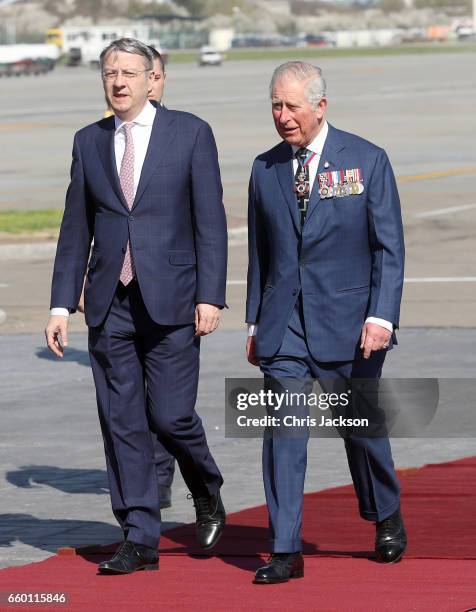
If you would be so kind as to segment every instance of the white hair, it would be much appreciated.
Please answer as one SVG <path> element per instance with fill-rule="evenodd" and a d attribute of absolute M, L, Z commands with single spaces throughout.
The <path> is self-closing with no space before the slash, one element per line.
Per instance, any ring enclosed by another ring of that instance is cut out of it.
<path fill-rule="evenodd" d="M 322 75 L 322 71 L 319 67 L 309 63 L 300 61 L 289 61 L 277 67 L 272 76 L 270 84 L 270 97 L 273 98 L 273 92 L 276 82 L 285 77 L 293 77 L 299 81 L 307 81 L 305 88 L 305 95 L 308 101 L 315 110 L 321 99 L 326 97 L 326 83 Z"/>

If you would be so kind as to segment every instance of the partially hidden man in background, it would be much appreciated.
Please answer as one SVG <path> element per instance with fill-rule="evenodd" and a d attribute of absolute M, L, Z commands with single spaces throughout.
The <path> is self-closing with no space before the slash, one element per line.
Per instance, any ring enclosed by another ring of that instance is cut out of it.
<path fill-rule="evenodd" d="M 380 148 L 355 135 L 337 129 L 326 122 L 326 85 L 319 68 L 305 62 L 288 62 L 275 69 L 270 86 L 273 120 L 283 141 L 254 160 L 249 189 L 249 259 L 246 321 L 250 324 L 247 351 L 249 361 L 260 368 L 268 380 L 304 381 L 311 379 L 379 379 L 387 350 L 396 342 L 394 331 L 398 326 L 404 267 L 404 244 L 400 205 L 395 179 L 386 153 Z M 307 454 L 307 436 L 282 436 L 268 427 L 263 441 L 263 471 L 271 534 L 272 554 L 268 563 L 256 572 L 255 583 L 273 583 L 303 576 L 304 566 L 301 551 L 302 506 Z M 406 535 L 400 511 L 400 492 L 388 437 L 355 437 L 345 437 L 345 448 L 362 518 L 376 523 L 376 554 L 382 562 L 398 562 L 406 547 Z"/>
<path fill-rule="evenodd" d="M 147 98 L 154 78 L 151 49 L 135 39 L 120 39 L 110 44 L 101 54 L 101 67 L 105 93 L 116 115 L 81 129 L 74 139 L 72 169 L 53 273 L 50 317 L 46 330 L 48 347 L 60 357 L 67 342 L 67 316 L 78 304 L 92 239 L 94 243 L 85 286 L 85 316 L 89 331 L 89 348 L 104 442 L 113 513 L 124 531 L 124 541 L 114 556 L 99 566 L 100 573 L 125 573 L 158 567 L 158 542 L 160 534 L 159 494 L 150 427 L 158 433 L 167 450 L 175 457 L 196 506 L 198 543 L 206 550 L 214 546 L 222 532 L 226 516 L 219 493 L 223 479 L 209 451 L 202 423 L 195 410 L 198 379 L 200 337 L 215 330 L 225 301 L 227 249 L 226 223 L 216 145 L 210 126 L 195 116 L 151 105 Z"/>

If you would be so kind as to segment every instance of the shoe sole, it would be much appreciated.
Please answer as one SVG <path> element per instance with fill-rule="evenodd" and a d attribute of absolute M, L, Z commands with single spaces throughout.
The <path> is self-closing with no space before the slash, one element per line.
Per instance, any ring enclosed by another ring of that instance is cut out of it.
<path fill-rule="evenodd" d="M 402 558 L 403 558 L 403 554 L 399 556 L 396 559 L 389 561 L 384 560 L 379 557 L 377 557 L 378 563 L 385 565 L 390 565 L 395 564 L 401 562 Z"/>
<path fill-rule="evenodd" d="M 107 568 L 101 569 L 98 570 L 100 575 L 124 575 L 131 574 L 137 571 L 150 571 L 159 570 L 159 563 L 155 564 L 151 564 L 145 565 L 130 572 L 124 571 L 120 571 Z"/>
<path fill-rule="evenodd" d="M 291 574 L 289 578 L 285 579 L 273 580 L 269 580 L 265 579 L 261 580 L 253 580 L 253 584 L 274 584 L 287 582 L 292 579 L 304 578 L 304 570 L 300 570 Z"/>

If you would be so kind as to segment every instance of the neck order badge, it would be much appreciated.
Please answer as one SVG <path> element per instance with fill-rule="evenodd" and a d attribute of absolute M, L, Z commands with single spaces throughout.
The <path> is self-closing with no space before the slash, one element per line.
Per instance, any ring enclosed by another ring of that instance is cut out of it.
<path fill-rule="evenodd" d="M 305 148 L 301 148 L 296 151 L 296 158 L 298 162 L 298 168 L 295 175 L 295 185 L 294 190 L 297 196 L 299 208 L 301 215 L 301 224 L 303 226 L 309 201 L 310 184 L 309 177 L 309 164 L 315 156 L 315 153 Z"/>

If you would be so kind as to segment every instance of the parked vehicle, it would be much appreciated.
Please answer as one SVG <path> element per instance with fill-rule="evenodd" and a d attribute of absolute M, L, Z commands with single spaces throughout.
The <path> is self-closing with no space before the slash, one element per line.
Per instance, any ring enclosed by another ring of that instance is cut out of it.
<path fill-rule="evenodd" d="M 11 44 L 9 45 L 0 45 L 0 76 L 24 76 L 32 75 L 36 76 L 47 73 L 53 69 L 58 58 L 59 54 L 57 47 L 53 45 L 33 44 Z"/>
<path fill-rule="evenodd" d="M 200 50 L 199 54 L 198 61 L 199 66 L 217 66 L 221 65 L 223 59 L 221 54 L 216 48 L 208 46 L 203 46 Z"/>

